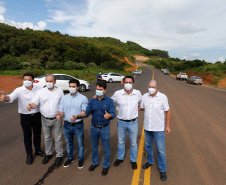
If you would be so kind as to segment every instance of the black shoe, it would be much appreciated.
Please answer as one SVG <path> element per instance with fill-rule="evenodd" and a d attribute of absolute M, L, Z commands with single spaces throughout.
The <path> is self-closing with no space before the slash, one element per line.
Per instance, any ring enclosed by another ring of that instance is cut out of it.
<path fill-rule="evenodd" d="M 67 167 L 75 160 L 73 159 L 69 159 L 64 163 L 63 167 Z"/>
<path fill-rule="evenodd" d="M 132 166 L 132 169 L 137 169 L 137 163 L 135 162 L 131 162 Z"/>
<path fill-rule="evenodd" d="M 43 164 L 45 164 L 49 162 L 49 161 L 52 157 L 52 155 L 46 155 L 43 160 L 42 163 Z"/>
<path fill-rule="evenodd" d="M 119 166 L 119 164 L 123 162 L 123 160 L 118 159 L 114 162 L 114 166 Z"/>
<path fill-rule="evenodd" d="M 61 157 L 57 157 L 55 161 L 55 166 L 60 166 L 62 164 L 63 158 Z"/>
<path fill-rule="evenodd" d="M 166 172 L 160 172 L 160 178 L 162 181 L 166 181 L 167 179 L 167 177 Z"/>
<path fill-rule="evenodd" d="M 35 152 L 35 155 L 38 155 L 42 157 L 45 157 L 46 155 L 44 152 L 40 151 L 39 152 Z"/>
<path fill-rule="evenodd" d="M 79 160 L 78 165 L 78 169 L 82 169 L 84 166 L 84 159 L 80 159 L 82 160 Z"/>
<path fill-rule="evenodd" d="M 144 169 L 146 169 L 150 167 L 151 166 L 153 165 L 151 164 L 147 162 L 148 163 L 146 163 L 141 167 Z"/>
<path fill-rule="evenodd" d="M 26 164 L 31 165 L 33 162 L 33 156 L 31 155 L 27 155 Z"/>
<path fill-rule="evenodd" d="M 93 164 L 89 167 L 89 171 L 93 171 L 98 165 L 93 165 Z"/>
<path fill-rule="evenodd" d="M 107 175 L 108 171 L 108 169 L 109 167 L 105 168 L 103 168 L 102 173 L 103 176 Z"/>

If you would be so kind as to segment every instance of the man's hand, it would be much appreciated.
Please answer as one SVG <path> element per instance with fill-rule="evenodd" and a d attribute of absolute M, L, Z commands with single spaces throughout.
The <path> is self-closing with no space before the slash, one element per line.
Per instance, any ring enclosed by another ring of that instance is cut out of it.
<path fill-rule="evenodd" d="M 56 117 L 56 120 L 59 121 L 60 121 L 61 117 L 59 113 L 58 113 Z"/>
<path fill-rule="evenodd" d="M 5 99 L 6 95 L 4 91 L 3 91 L 1 96 L 0 97 L 0 101 L 5 101 Z"/>
<path fill-rule="evenodd" d="M 73 122 L 79 117 L 74 115 L 69 119 Z"/>
<path fill-rule="evenodd" d="M 106 110 L 105 113 L 104 117 L 105 119 L 109 119 L 111 117 L 111 113 L 110 115 Z"/>
<path fill-rule="evenodd" d="M 81 116 L 82 117 L 86 117 L 86 114 L 83 108 L 82 111 L 80 115 L 79 114 L 79 118 Z"/>
<path fill-rule="evenodd" d="M 28 103 L 27 110 L 30 111 L 31 111 L 32 107 L 30 103 Z"/>
<path fill-rule="evenodd" d="M 166 133 L 167 135 L 170 134 L 171 130 L 170 127 L 166 127 L 165 131 L 165 135 Z"/>
<path fill-rule="evenodd" d="M 95 95 L 91 98 L 96 99 L 97 97 L 97 95 Z"/>

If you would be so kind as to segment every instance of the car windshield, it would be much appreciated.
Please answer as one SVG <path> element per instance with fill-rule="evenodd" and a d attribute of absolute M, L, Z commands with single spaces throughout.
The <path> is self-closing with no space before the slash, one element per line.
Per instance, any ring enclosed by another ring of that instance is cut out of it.
<path fill-rule="evenodd" d="M 181 75 L 186 75 L 186 73 L 182 73 Z"/>

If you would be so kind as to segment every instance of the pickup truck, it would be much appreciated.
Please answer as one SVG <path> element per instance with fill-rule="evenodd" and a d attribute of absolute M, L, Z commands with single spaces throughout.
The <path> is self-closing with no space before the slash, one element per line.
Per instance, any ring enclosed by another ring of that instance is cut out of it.
<path fill-rule="evenodd" d="M 188 75 L 186 75 L 186 73 L 179 72 L 181 73 L 177 74 L 176 79 L 179 80 L 187 80 L 188 79 Z"/>

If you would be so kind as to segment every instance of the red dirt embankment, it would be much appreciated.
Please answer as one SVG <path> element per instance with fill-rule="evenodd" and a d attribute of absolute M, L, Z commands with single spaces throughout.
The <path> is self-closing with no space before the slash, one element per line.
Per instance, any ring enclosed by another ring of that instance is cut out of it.
<path fill-rule="evenodd" d="M 23 81 L 20 76 L 0 76 L 0 91 L 6 91 L 4 92 L 9 93 L 11 92 L 16 88 L 22 85 L 23 83 Z"/>
<path fill-rule="evenodd" d="M 114 55 L 110 55 L 113 57 L 122 62 L 124 62 L 132 66 L 133 66 L 133 67 L 125 69 L 127 71 L 133 71 L 137 69 L 137 65 L 129 61 L 130 60 L 126 57 L 123 58 L 125 59 L 118 58 L 118 57 Z"/>

